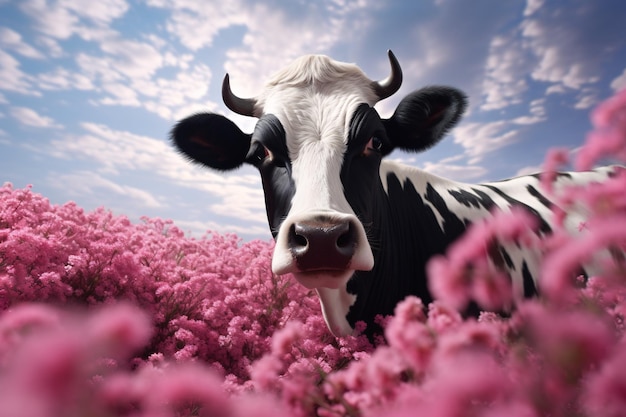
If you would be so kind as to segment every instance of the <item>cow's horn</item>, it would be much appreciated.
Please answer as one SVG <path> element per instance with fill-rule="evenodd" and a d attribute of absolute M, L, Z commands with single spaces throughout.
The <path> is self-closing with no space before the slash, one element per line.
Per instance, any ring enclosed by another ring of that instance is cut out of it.
<path fill-rule="evenodd" d="M 223 100 L 225 104 L 228 108 L 234 112 L 245 116 L 249 116 L 254 117 L 254 111 L 256 100 L 249 98 L 241 98 L 235 95 L 230 88 L 229 76 L 230 75 L 226 74 L 222 86 L 222 94 Z"/>
<path fill-rule="evenodd" d="M 388 50 L 388 55 L 391 67 L 391 74 L 385 79 L 381 81 L 373 82 L 372 85 L 379 99 L 382 100 L 394 94 L 401 86 L 403 77 L 401 67 L 397 59 L 391 50 Z"/>

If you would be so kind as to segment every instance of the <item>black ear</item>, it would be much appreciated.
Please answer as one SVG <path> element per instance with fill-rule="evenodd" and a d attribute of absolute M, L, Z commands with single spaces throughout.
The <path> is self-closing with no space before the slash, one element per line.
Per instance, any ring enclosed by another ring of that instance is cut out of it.
<path fill-rule="evenodd" d="M 383 121 L 386 131 L 393 145 L 407 151 L 420 152 L 425 150 L 437 143 L 446 133 L 453 126 L 457 123 L 464 112 L 467 104 L 466 95 L 460 91 L 450 87 L 440 86 L 431 86 L 416 91 L 408 95 L 402 100 L 391 118 Z"/>
<path fill-rule="evenodd" d="M 210 113 L 198 113 L 182 120 L 175 125 L 170 134 L 171 139 L 177 148 L 181 152 L 192 160 L 218 170 L 232 170 L 242 165 L 246 158 L 250 145 L 251 135 L 243 133 L 235 123 L 223 116 Z"/>

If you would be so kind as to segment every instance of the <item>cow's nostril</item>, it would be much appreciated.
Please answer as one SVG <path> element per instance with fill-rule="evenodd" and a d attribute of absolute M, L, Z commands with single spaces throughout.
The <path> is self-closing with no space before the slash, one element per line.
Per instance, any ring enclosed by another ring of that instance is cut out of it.
<path fill-rule="evenodd" d="M 303 255 L 306 252 L 309 245 L 309 242 L 306 236 L 306 230 L 303 230 L 302 226 L 297 224 L 293 224 L 290 229 L 288 240 L 289 246 L 294 255 L 299 256 Z"/>
<path fill-rule="evenodd" d="M 296 246 L 306 247 L 308 244 L 308 240 L 304 236 L 297 234 L 295 234 L 294 237 L 294 242 Z"/>
<path fill-rule="evenodd" d="M 347 230 L 338 237 L 336 243 L 338 249 L 343 250 L 352 250 L 356 244 L 357 236 L 352 225 L 349 221 L 347 224 Z"/>

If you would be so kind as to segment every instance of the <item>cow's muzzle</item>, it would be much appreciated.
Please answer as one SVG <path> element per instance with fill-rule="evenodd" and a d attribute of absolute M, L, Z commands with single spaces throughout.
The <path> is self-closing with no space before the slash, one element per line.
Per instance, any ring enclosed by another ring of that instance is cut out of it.
<path fill-rule="evenodd" d="M 291 225 L 287 239 L 288 248 L 300 271 L 344 270 L 348 269 L 356 249 L 358 236 L 350 219 L 334 219 L 327 217 L 321 216 L 316 219 L 298 222 Z"/>
<path fill-rule="evenodd" d="M 318 288 L 322 287 L 335 288 L 346 283 L 356 270 L 371 270 L 374 263 L 373 255 L 363 227 L 355 215 L 327 211 L 301 213 L 285 220 L 278 231 L 272 262 L 273 273 L 280 274 L 292 273 L 299 282 L 309 288 Z"/>

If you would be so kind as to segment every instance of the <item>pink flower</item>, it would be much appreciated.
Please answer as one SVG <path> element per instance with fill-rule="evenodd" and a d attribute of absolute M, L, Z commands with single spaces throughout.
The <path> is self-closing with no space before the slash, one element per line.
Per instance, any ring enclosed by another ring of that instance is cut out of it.
<path fill-rule="evenodd" d="M 592 113 L 591 119 L 596 131 L 591 132 L 587 137 L 586 143 L 578 154 L 575 163 L 576 168 L 580 170 L 588 170 L 601 158 L 606 157 L 615 158 L 622 161 L 626 161 L 626 89 L 619 92 L 599 105 Z"/>
<path fill-rule="evenodd" d="M 64 410 L 70 410 L 79 398 L 81 385 L 85 384 L 85 347 L 84 340 L 75 332 L 60 331 L 56 332 L 44 333 L 38 337 L 32 337 L 20 346 L 19 351 L 12 359 L 11 363 L 5 373 L 0 380 L 2 391 L 0 395 L 0 404 L 9 403 L 22 403 L 27 406 L 29 401 L 33 399 L 49 413 L 62 415 Z"/>
<path fill-rule="evenodd" d="M 619 248 L 623 251 L 626 247 L 626 214 L 619 216 L 614 216 L 607 219 L 597 220 L 589 224 L 592 231 L 580 237 L 568 239 L 562 243 L 560 247 L 554 249 L 546 255 L 541 269 L 542 275 L 540 282 L 540 287 L 543 293 L 555 299 L 570 299 L 575 278 L 579 275 L 579 268 L 596 253 L 601 250 L 612 247 Z"/>
<path fill-rule="evenodd" d="M 278 357 L 271 355 L 266 355 L 259 359 L 251 366 L 250 375 L 252 382 L 258 387 L 266 390 L 270 390 L 276 388 L 276 384 L 279 377 L 284 370 L 284 364 Z"/>
<path fill-rule="evenodd" d="M 277 355 L 284 355 L 290 353 L 295 342 L 302 337 L 302 326 L 300 323 L 292 322 L 288 322 L 284 328 L 275 333 L 272 339 L 272 352 Z"/>
<path fill-rule="evenodd" d="M 591 370 L 607 358 L 615 341 L 615 337 L 607 321 L 607 317 L 582 310 L 566 311 L 561 311 L 541 306 L 535 303 L 527 303 L 521 307 L 516 319 L 521 320 L 521 329 L 527 340 L 536 351 L 542 355 L 547 371 L 552 372 L 553 377 L 566 384 L 575 384 L 583 375 Z"/>
<path fill-rule="evenodd" d="M 436 298 L 460 310 L 464 309 L 473 298 L 481 307 L 491 309 L 509 309 L 513 298 L 511 280 L 497 265 L 497 245 L 512 242 L 532 243 L 531 235 L 537 224 L 536 219 L 523 209 L 511 208 L 510 212 L 497 211 L 489 218 L 471 225 L 463 236 L 450 246 L 445 256 L 434 256 L 427 264 L 428 281 L 430 290 Z"/>
<path fill-rule="evenodd" d="M 151 323 L 145 312 L 134 306 L 122 303 L 102 309 L 91 315 L 87 328 L 91 334 L 90 336 L 95 346 L 106 350 L 111 355 L 126 357 L 137 350 L 146 346 L 153 332 Z"/>
<path fill-rule="evenodd" d="M 385 334 L 390 346 L 394 348 L 397 352 L 396 354 L 400 355 L 411 364 L 415 372 L 422 372 L 426 367 L 435 348 L 435 339 L 433 333 L 425 324 L 426 317 L 424 313 L 424 307 L 420 299 L 411 295 L 398 304 L 395 310 L 395 314 L 388 324 L 385 330 Z"/>
<path fill-rule="evenodd" d="M 463 320 L 459 312 L 438 300 L 434 300 L 428 307 L 428 312 L 427 325 L 437 333 L 441 334 L 449 331 L 453 331 L 461 324 Z"/>
<path fill-rule="evenodd" d="M 444 355 L 438 360 L 446 360 L 445 357 L 458 354 L 464 351 L 469 351 L 474 352 L 482 350 L 492 354 L 499 354 L 506 350 L 502 342 L 503 336 L 499 327 L 490 323 L 480 322 L 470 320 L 464 322 L 453 331 L 447 332 L 443 334 L 439 337 L 439 345 L 437 351 L 437 355 Z"/>
<path fill-rule="evenodd" d="M 600 417 L 618 417 L 623 416 L 626 409 L 626 375 L 623 370 L 626 369 L 626 351 L 624 348 L 626 345 L 623 340 L 617 347 L 614 356 L 605 362 L 598 371 L 589 378 L 585 385 L 585 390 L 584 402 L 589 415 Z"/>
<path fill-rule="evenodd" d="M 443 301 L 458 310 L 462 310 L 467 306 L 470 296 L 470 288 L 469 279 L 466 275 L 464 266 L 454 264 L 442 255 L 435 255 L 427 262 L 427 272 L 429 288 L 435 298 Z"/>
<path fill-rule="evenodd" d="M 232 415 L 233 405 L 222 388 L 220 380 L 209 370 L 197 364 L 169 368 L 166 374 L 149 375 L 150 373 L 141 375 L 149 380 L 145 382 L 151 385 L 145 400 L 146 415 L 157 417 L 173 415 L 177 410 L 186 409 L 188 413 L 195 409 L 201 410 L 201 415 L 228 416 Z"/>
<path fill-rule="evenodd" d="M 545 192 L 552 193 L 553 189 L 552 185 L 560 168 L 567 164 L 569 161 L 569 149 L 558 148 L 556 149 L 550 149 L 546 155 L 540 176 L 541 182 L 541 186 Z"/>

